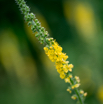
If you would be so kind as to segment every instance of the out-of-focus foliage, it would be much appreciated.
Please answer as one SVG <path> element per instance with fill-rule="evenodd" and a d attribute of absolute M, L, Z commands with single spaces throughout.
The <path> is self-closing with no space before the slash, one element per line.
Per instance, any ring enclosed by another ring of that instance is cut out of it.
<path fill-rule="evenodd" d="M 24 21 L 24 17 L 20 12 L 17 5 L 16 6 L 15 1 L 9 0 L 0 0 L 1 13 L 0 16 L 0 104 L 66 104 L 70 103 L 71 104 L 75 104 L 75 101 L 71 100 L 70 95 L 66 90 L 68 85 L 64 83 L 64 81 L 59 78 L 59 74 L 55 71 L 54 63 L 50 62 L 46 55 L 44 54 L 43 47 L 36 39 L 34 35 L 30 29 Z M 49 31 L 50 36 L 54 37 L 60 45 L 65 49 L 62 50 L 68 54 L 70 63 L 74 64 L 73 74 L 80 76 L 81 81 L 81 88 L 88 92 L 88 95 L 86 99 L 86 104 L 103 104 L 103 74 L 102 76 L 103 70 L 103 55 L 102 57 L 103 51 L 103 1 L 101 0 L 48 0 L 50 1 L 44 0 L 27 0 L 27 4 L 30 6 L 31 10 L 36 16 L 44 27 Z"/>

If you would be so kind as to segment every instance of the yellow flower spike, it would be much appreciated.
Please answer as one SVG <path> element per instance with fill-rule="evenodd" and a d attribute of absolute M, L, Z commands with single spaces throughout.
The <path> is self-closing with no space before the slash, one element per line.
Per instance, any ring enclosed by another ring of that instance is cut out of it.
<path fill-rule="evenodd" d="M 82 95 L 87 96 L 87 92 L 86 92 Z"/>
<path fill-rule="evenodd" d="M 31 28 L 34 34 L 34 32 L 35 32 L 39 33 L 35 35 L 39 41 L 39 42 L 44 44 L 45 42 L 47 46 L 48 47 L 44 47 L 44 50 L 46 54 L 52 62 L 55 62 L 55 67 L 56 65 L 57 70 L 60 74 L 60 78 L 63 79 L 65 79 L 65 82 L 69 82 L 71 87 L 71 88 L 66 90 L 70 92 L 71 92 L 70 89 L 72 88 L 73 89 L 79 87 L 79 84 L 75 84 L 74 86 L 74 84 L 76 81 L 79 82 L 81 81 L 76 77 L 75 78 L 77 80 L 74 80 L 74 77 L 71 74 L 70 76 L 69 70 L 71 73 L 73 66 L 74 65 L 70 64 L 68 66 L 69 61 L 67 61 L 65 60 L 69 57 L 66 55 L 67 54 L 62 52 L 62 47 L 60 46 L 59 45 L 56 41 L 57 40 L 53 40 L 53 38 L 48 38 L 48 34 L 49 35 L 47 31 L 45 31 L 44 27 L 41 27 L 40 23 L 33 13 L 30 13 L 30 9 L 26 4 L 25 0 L 16 0 L 17 4 L 19 5 L 20 9 L 24 15 L 26 23 L 27 22 L 29 21 L 29 25 L 28 23 L 29 27 L 31 24 Z M 78 98 L 79 102 L 82 104 L 84 104 L 84 100 L 83 102 L 81 95 L 80 97 L 79 93 L 77 89 L 75 89 L 77 95 L 73 95 L 72 98 L 73 100 L 74 98 L 74 100 Z M 82 95 L 85 96 L 88 94 L 86 93 L 80 92 L 84 94 Z M 69 73 L 69 78 L 65 78 L 68 76 Z M 39 23 L 39 27 L 38 29 L 38 25 Z M 24 10 L 25 7 L 25 12 Z M 66 67 L 64 66 L 67 65 Z M 24 6 L 21 6 L 22 5 Z M 39 37 L 41 38 L 38 38 Z"/>
<path fill-rule="evenodd" d="M 70 93 L 72 92 L 68 87 L 67 91 Z"/>

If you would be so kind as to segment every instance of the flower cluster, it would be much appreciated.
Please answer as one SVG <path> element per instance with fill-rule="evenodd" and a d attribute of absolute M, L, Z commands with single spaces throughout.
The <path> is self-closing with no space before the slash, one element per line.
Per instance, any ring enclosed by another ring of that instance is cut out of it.
<path fill-rule="evenodd" d="M 37 34 L 35 35 L 41 44 L 46 44 L 46 47 L 44 47 L 45 52 L 49 58 L 52 62 L 55 62 L 55 64 L 57 71 L 60 75 L 60 78 L 65 80 L 65 82 L 70 84 L 70 85 L 67 89 L 67 91 L 71 93 L 74 90 L 76 94 L 74 94 L 71 98 L 75 100 L 75 99 L 79 99 L 77 100 L 82 104 L 83 104 L 84 101 L 83 101 L 85 97 L 88 94 L 83 92 L 85 91 L 81 90 L 78 90 L 78 88 L 80 85 L 80 80 L 78 76 L 73 77 L 72 72 L 73 65 L 68 63 L 70 62 L 68 61 L 67 60 L 68 57 L 65 52 L 64 54 L 62 51 L 62 47 L 55 41 L 54 40 L 53 38 L 48 37 L 49 35 L 47 31 L 46 32 L 44 27 L 41 27 L 41 23 L 38 20 L 33 13 L 28 13 L 30 12 L 30 8 L 27 6 L 25 1 L 23 0 L 16 0 L 17 5 L 18 4 L 21 11 L 24 16 L 25 21 L 28 22 L 28 26 L 31 26 L 31 30 L 34 32 L 32 33 L 37 32 Z"/>
<path fill-rule="evenodd" d="M 73 77 L 72 72 L 73 65 L 68 63 L 70 62 L 68 61 L 67 60 L 68 56 L 66 55 L 67 54 L 62 52 L 62 47 L 60 46 L 59 45 L 56 41 L 52 40 L 52 43 L 49 47 L 48 45 L 45 47 L 44 48 L 45 52 L 49 58 L 52 62 L 55 62 L 55 64 L 57 71 L 60 75 L 60 78 L 65 80 L 65 82 L 70 84 L 70 85 L 67 89 L 67 91 L 71 93 L 73 89 L 77 90 L 77 89 L 80 85 L 80 80 L 78 76 Z M 83 97 L 87 95 L 88 94 L 83 92 L 85 91 L 80 90 L 79 93 L 80 96 Z M 73 95 L 71 98 L 75 100 L 76 99 L 79 97 L 77 95 Z"/>

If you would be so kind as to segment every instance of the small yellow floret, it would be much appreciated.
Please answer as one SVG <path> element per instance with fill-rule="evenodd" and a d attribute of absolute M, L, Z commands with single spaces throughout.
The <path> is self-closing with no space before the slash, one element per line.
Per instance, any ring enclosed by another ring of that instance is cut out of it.
<path fill-rule="evenodd" d="M 50 41 L 50 38 L 47 40 Z"/>
<path fill-rule="evenodd" d="M 70 78 L 68 76 L 66 79 L 65 77 L 65 82 L 68 83 L 70 83 Z"/>
<path fill-rule="evenodd" d="M 72 86 L 70 87 L 73 89 L 76 87 Z"/>
<path fill-rule="evenodd" d="M 65 65 L 63 65 L 63 69 L 66 74 L 68 71 L 67 66 Z"/>
<path fill-rule="evenodd" d="M 72 69 L 71 68 L 67 69 L 71 72 L 72 72 Z"/>
<path fill-rule="evenodd" d="M 50 49 L 52 49 L 52 46 L 50 46 Z"/>
<path fill-rule="evenodd" d="M 81 84 L 76 84 L 75 83 L 74 88 L 78 88 L 80 85 Z"/>
<path fill-rule="evenodd" d="M 80 78 L 77 76 L 75 76 L 75 79 L 78 80 Z"/>
<path fill-rule="evenodd" d="M 71 91 L 68 87 L 67 91 L 70 93 L 71 93 Z"/>
<path fill-rule="evenodd" d="M 72 99 L 75 100 L 78 98 L 75 96 L 71 96 Z"/>
<path fill-rule="evenodd" d="M 87 96 L 87 92 L 86 93 L 85 91 L 84 96 Z"/>
<path fill-rule="evenodd" d="M 46 47 L 43 48 L 45 49 L 43 50 L 48 51 L 48 48 Z"/>
<path fill-rule="evenodd" d="M 69 68 L 73 68 L 74 66 L 71 64 L 69 64 Z"/>
<path fill-rule="evenodd" d="M 58 49 L 58 51 L 62 51 L 62 47 L 59 46 Z"/>
<path fill-rule="evenodd" d="M 75 76 L 76 81 L 77 81 L 79 84 L 80 80 L 78 76 Z"/>
<path fill-rule="evenodd" d="M 64 73 L 60 73 L 60 78 L 63 79 L 65 78 L 65 74 Z"/>
<path fill-rule="evenodd" d="M 69 77 L 70 78 L 74 77 L 70 74 Z"/>
<path fill-rule="evenodd" d="M 80 90 L 80 94 L 83 94 L 85 92 L 82 90 Z"/>

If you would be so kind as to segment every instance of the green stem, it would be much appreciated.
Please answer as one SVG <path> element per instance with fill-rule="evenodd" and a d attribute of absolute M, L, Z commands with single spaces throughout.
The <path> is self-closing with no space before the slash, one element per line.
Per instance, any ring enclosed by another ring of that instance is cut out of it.
<path fill-rule="evenodd" d="M 80 104 L 84 104 L 84 103 L 81 97 L 80 96 L 78 89 L 75 89 L 75 93 L 76 93 L 80 102 Z"/>
<path fill-rule="evenodd" d="M 73 90 L 75 91 L 75 92 L 78 97 L 80 104 L 84 104 L 84 102 L 83 101 L 77 88 Z M 70 79 L 72 84 L 73 86 L 74 84 L 74 83 L 73 79 Z"/>

